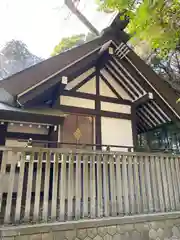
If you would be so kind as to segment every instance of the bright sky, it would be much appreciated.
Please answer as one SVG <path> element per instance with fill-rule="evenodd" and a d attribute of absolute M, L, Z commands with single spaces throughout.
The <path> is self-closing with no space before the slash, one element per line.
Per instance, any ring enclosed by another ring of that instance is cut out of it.
<path fill-rule="evenodd" d="M 70 14 L 69 9 L 63 4 L 65 0 L 0 0 L 0 49 L 8 40 L 15 39 L 23 41 L 28 47 L 30 51 L 38 56 L 45 58 L 49 57 L 55 45 L 57 45 L 61 38 L 69 36 L 80 33 L 87 33 L 88 29 L 78 20 L 76 16 Z M 94 2 L 96 0 L 81 0 L 79 8 L 82 12 L 91 22 L 96 28 L 100 31 L 110 24 L 109 23 L 112 17 L 112 14 L 108 14 L 102 13 L 96 11 L 97 7 Z"/>

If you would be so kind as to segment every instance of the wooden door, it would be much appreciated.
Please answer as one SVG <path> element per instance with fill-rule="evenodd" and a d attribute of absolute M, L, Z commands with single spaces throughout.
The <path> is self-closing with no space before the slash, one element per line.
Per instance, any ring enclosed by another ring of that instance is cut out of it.
<path fill-rule="evenodd" d="M 61 142 L 64 143 L 70 143 L 68 144 L 63 144 L 63 147 L 68 148 L 66 147 L 80 148 L 85 147 L 84 145 L 89 144 L 93 145 L 93 117 L 91 116 L 78 115 L 70 114 L 65 119 L 62 127 L 61 136 Z M 88 147 L 86 145 L 86 149 L 88 149 L 90 147 Z M 90 148 L 91 149 L 92 149 L 92 145 Z M 80 144 L 79 146 L 77 145 Z"/>

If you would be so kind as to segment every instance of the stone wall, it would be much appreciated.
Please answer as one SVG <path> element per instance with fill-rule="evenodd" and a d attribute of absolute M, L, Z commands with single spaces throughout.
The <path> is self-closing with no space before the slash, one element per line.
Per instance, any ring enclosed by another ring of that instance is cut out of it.
<path fill-rule="evenodd" d="M 1 239 L 6 240 L 149 240 L 175 240 L 180 239 L 180 213 L 170 213 L 166 214 L 158 214 L 142 215 L 130 217 L 114 218 L 105 219 L 97 220 L 87 220 L 75 222 L 62 223 L 46 224 L 41 224 L 32 226 L 8 227 L 1 227 L 0 229 Z"/>

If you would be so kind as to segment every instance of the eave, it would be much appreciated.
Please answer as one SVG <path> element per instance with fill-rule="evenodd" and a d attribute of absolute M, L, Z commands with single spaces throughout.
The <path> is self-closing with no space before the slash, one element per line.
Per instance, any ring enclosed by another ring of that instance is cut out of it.
<path fill-rule="evenodd" d="M 55 114 L 53 110 L 49 109 L 48 108 L 48 112 L 44 110 L 36 109 L 23 109 L 12 107 L 2 103 L 0 103 L 0 120 L 3 121 L 18 121 L 23 122 L 40 123 L 57 125 L 61 123 L 63 120 L 65 116 L 64 113 L 60 112 L 60 110 L 58 114 Z"/>

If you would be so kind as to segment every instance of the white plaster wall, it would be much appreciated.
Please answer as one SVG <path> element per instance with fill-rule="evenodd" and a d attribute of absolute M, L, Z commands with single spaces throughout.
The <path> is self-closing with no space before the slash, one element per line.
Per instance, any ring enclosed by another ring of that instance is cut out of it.
<path fill-rule="evenodd" d="M 102 141 L 102 145 L 112 145 L 129 146 L 133 146 L 132 128 L 131 124 L 131 120 L 122 119 L 118 119 L 105 117 L 101 117 L 101 121 Z M 127 151 L 127 149 L 123 148 L 111 148 L 112 151 Z"/>
<path fill-rule="evenodd" d="M 80 92 L 88 93 L 92 94 L 96 94 L 96 77 L 94 77 L 90 80 L 80 88 L 76 91 Z"/>
<path fill-rule="evenodd" d="M 110 97 L 117 98 L 117 97 L 111 90 L 107 85 L 102 79 L 101 77 L 100 80 L 100 94 L 101 96 L 105 96 Z"/>
<path fill-rule="evenodd" d="M 10 132 L 28 133 L 33 134 L 38 134 L 47 135 L 49 130 L 48 130 L 46 126 L 41 126 L 41 128 L 38 128 L 38 125 L 32 125 L 32 127 L 30 127 L 30 124 L 26 124 L 25 126 L 25 124 L 22 126 L 19 125 L 21 124 L 13 124 L 15 125 L 8 124 L 8 127 L 7 131 Z"/>
<path fill-rule="evenodd" d="M 72 89 L 74 87 L 81 82 L 87 77 L 95 71 L 95 68 L 92 68 L 90 69 L 79 76 L 72 81 L 66 85 L 65 89 L 68 90 Z"/>
<path fill-rule="evenodd" d="M 131 112 L 131 107 L 127 105 L 113 103 L 105 102 L 101 102 L 101 110 L 106 111 L 112 112 L 125 113 L 130 114 Z"/>
<path fill-rule="evenodd" d="M 95 101 L 93 100 L 78 98 L 75 97 L 61 96 L 61 102 L 60 102 L 62 105 L 71 106 L 85 108 L 87 108 L 94 109 L 95 107 Z"/>
<path fill-rule="evenodd" d="M 128 100 L 132 100 L 130 96 L 128 94 L 112 77 L 107 71 L 103 69 L 102 71 L 101 69 L 101 72 L 103 75 L 116 90 L 122 98 Z"/>

